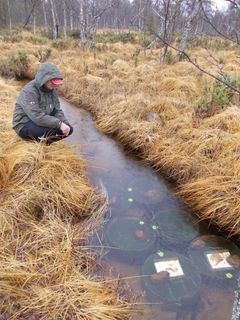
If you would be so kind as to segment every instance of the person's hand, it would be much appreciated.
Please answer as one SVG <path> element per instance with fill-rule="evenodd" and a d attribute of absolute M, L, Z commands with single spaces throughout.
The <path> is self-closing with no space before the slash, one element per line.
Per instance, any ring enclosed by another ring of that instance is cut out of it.
<path fill-rule="evenodd" d="M 65 136 L 68 136 L 70 131 L 70 127 L 66 124 L 62 122 L 60 128 L 60 129 Z"/>

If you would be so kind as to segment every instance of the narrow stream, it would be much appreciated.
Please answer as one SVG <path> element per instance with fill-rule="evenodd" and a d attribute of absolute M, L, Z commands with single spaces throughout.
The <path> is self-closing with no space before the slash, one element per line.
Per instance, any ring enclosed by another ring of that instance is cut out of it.
<path fill-rule="evenodd" d="M 234 298 L 234 288 L 240 265 L 235 266 L 226 258 L 230 255 L 239 255 L 238 249 L 234 244 L 219 237 L 212 235 L 204 224 L 199 224 L 194 217 L 179 199 L 173 195 L 170 185 L 158 174 L 144 165 L 136 158 L 125 153 L 117 143 L 97 130 L 90 114 L 76 107 L 61 99 L 61 106 L 74 128 L 74 134 L 64 141 L 69 144 L 86 160 L 88 168 L 88 174 L 92 184 L 97 187 L 101 186 L 106 188 L 109 198 L 110 209 L 107 215 L 107 222 L 105 227 L 97 233 L 96 244 L 108 247 L 103 259 L 108 266 L 107 272 L 114 275 L 119 274 L 125 278 L 139 305 L 140 312 L 133 316 L 133 320 L 163 320 L 184 319 L 209 320 L 213 319 L 224 320 L 231 319 L 232 309 Z"/>

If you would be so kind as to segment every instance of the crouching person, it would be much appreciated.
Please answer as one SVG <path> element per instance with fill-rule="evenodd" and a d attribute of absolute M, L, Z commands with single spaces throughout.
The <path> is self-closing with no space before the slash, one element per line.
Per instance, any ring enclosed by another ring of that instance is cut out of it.
<path fill-rule="evenodd" d="M 73 130 L 72 126 L 69 123 L 60 107 L 60 104 L 57 93 L 55 89 L 64 82 L 59 70 L 53 63 L 46 62 L 41 65 L 34 80 L 25 85 L 19 95 L 16 102 L 13 114 L 13 128 L 20 137 L 27 140 L 45 141 L 48 144 L 65 138 L 72 134 Z"/>

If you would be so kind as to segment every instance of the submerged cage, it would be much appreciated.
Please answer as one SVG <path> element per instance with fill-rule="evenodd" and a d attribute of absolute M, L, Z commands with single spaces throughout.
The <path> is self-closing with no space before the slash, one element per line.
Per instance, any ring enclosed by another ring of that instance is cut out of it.
<path fill-rule="evenodd" d="M 143 262 L 146 257 L 153 252 L 156 239 L 156 232 L 149 223 L 143 220 L 133 217 L 128 218 L 123 218 L 117 219 L 109 223 L 106 232 L 106 240 L 107 244 L 110 248 L 112 253 L 118 258 L 130 264 L 135 263 L 139 263 Z"/>
<path fill-rule="evenodd" d="M 142 280 L 143 286 L 149 296 L 152 300 L 166 303 L 174 305 L 175 304 L 183 305 L 191 301 L 197 296 L 201 283 L 201 278 L 199 273 L 195 267 L 187 257 L 175 252 L 162 250 L 148 257 L 142 267 Z"/>
<path fill-rule="evenodd" d="M 163 184 L 161 182 L 160 178 L 156 176 L 154 177 L 149 178 L 149 175 L 147 178 L 143 176 L 139 176 L 141 177 L 137 177 L 130 182 L 128 183 L 127 188 L 128 193 L 127 195 L 128 199 L 133 199 L 133 200 L 151 207 L 155 207 L 155 206 L 160 204 L 166 197 L 167 195 L 167 191 Z"/>
<path fill-rule="evenodd" d="M 195 217 L 189 212 L 182 209 L 172 208 L 174 209 L 161 211 L 155 213 L 153 220 L 154 223 L 157 227 L 159 236 L 163 243 L 169 246 L 181 247 L 186 246 L 186 243 L 190 242 L 199 235 L 199 226 L 197 218 Z"/>
<path fill-rule="evenodd" d="M 149 178 L 149 175 L 141 175 L 141 173 L 138 177 L 133 176 L 129 181 L 122 181 L 121 183 L 109 184 L 111 187 L 109 191 L 109 202 L 112 216 L 116 217 L 124 214 L 128 211 L 137 208 L 148 212 L 147 216 L 151 215 L 152 210 L 156 210 L 160 206 L 161 206 L 168 197 L 168 193 L 165 187 L 157 176 Z"/>
<path fill-rule="evenodd" d="M 211 235 L 202 236 L 193 241 L 190 245 L 188 250 L 190 258 L 193 264 L 197 267 L 199 271 L 202 275 L 206 282 L 210 283 L 212 285 L 221 286 L 225 286 L 229 285 L 233 286 L 237 284 L 237 279 L 239 274 L 240 268 L 240 250 L 234 243 L 219 236 Z"/>

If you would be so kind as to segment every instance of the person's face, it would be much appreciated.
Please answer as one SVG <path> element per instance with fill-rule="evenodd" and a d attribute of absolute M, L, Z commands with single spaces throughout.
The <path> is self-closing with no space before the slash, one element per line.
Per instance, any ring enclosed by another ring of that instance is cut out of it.
<path fill-rule="evenodd" d="M 52 90 L 60 86 L 60 84 L 53 84 L 51 80 L 50 80 L 45 83 L 45 87 L 49 90 Z"/>

